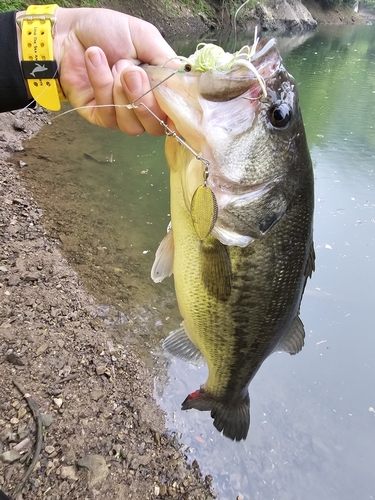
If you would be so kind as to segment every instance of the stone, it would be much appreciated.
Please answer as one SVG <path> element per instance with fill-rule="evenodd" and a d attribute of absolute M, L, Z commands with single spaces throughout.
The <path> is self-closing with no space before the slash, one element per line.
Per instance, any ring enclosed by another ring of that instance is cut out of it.
<path fill-rule="evenodd" d="M 91 399 L 94 399 L 92 400 L 97 401 L 103 397 L 104 393 L 102 391 L 96 390 L 98 391 L 92 391 L 90 395 Z"/>
<path fill-rule="evenodd" d="M 21 454 L 17 451 L 12 449 L 1 454 L 0 457 L 0 461 L 4 463 L 12 463 L 20 459 L 21 458 Z"/>
<path fill-rule="evenodd" d="M 91 486 L 92 486 L 100 482 L 106 478 L 109 472 L 109 469 L 104 458 L 100 455 L 93 454 L 91 455 L 87 455 L 83 457 L 77 461 L 77 467 L 89 470 L 89 475 L 88 480 Z"/>
<path fill-rule="evenodd" d="M 20 407 L 22 408 L 19 408 L 17 416 L 20 421 L 27 413 L 27 411 L 25 407 Z"/>
<path fill-rule="evenodd" d="M 107 368 L 107 366 L 105 365 L 99 365 L 96 367 L 96 371 L 98 375 L 102 375 L 106 372 Z"/>
<path fill-rule="evenodd" d="M 42 354 L 48 349 L 49 345 L 48 343 L 45 343 L 40 346 L 39 347 L 36 352 L 36 356 L 38 356 Z"/>
<path fill-rule="evenodd" d="M 52 424 L 53 420 L 53 416 L 50 414 L 44 413 L 46 414 L 41 414 L 42 424 L 43 426 L 47 428 Z"/>
<path fill-rule="evenodd" d="M 62 479 L 66 479 L 70 481 L 77 481 L 78 479 L 76 472 L 76 468 L 73 466 L 63 466 L 62 468 L 61 466 L 60 476 Z"/>
<path fill-rule="evenodd" d="M 26 123 L 21 120 L 17 118 L 16 118 L 13 123 L 13 126 L 15 130 L 24 131 L 26 128 Z"/>

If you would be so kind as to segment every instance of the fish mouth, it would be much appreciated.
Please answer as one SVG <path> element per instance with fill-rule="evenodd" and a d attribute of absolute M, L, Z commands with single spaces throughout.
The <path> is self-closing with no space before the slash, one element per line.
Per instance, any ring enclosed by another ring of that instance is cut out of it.
<path fill-rule="evenodd" d="M 223 71 L 211 70 L 201 74 L 199 82 L 199 90 L 202 97 L 208 101 L 217 102 L 229 101 L 238 97 L 247 92 L 246 98 L 255 100 L 267 96 L 266 85 L 266 81 L 274 76 L 280 68 L 281 64 L 281 57 L 276 45 L 276 39 L 272 39 L 259 42 L 257 52 L 247 60 L 241 57 L 241 51 L 239 51 L 238 61 L 231 70 Z"/>
<path fill-rule="evenodd" d="M 153 90 L 159 87 L 168 87 L 178 93 L 182 86 L 174 83 L 173 75 L 182 76 L 188 80 L 199 79 L 199 93 L 205 100 L 216 102 L 228 101 L 240 96 L 250 89 L 252 90 L 248 98 L 257 99 L 266 94 L 264 82 L 273 77 L 280 68 L 282 64 L 281 56 L 276 46 L 276 40 L 272 38 L 257 42 L 257 51 L 251 56 L 246 53 L 247 45 L 233 55 L 234 61 L 229 69 L 220 69 L 220 66 L 205 70 L 198 70 L 186 63 L 176 70 L 176 63 L 173 69 L 166 66 L 159 66 L 141 65 L 149 77 Z"/>

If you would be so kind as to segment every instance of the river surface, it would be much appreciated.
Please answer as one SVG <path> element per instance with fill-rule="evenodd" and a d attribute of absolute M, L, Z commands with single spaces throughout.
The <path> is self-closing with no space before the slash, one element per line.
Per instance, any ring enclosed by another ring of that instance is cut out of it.
<path fill-rule="evenodd" d="M 296 356 L 274 354 L 266 360 L 250 386 L 251 408 L 251 428 L 246 442 L 234 443 L 218 434 L 208 413 L 180 411 L 180 403 L 205 380 L 207 371 L 205 366 L 193 366 L 176 359 L 166 358 L 160 349 L 160 340 L 180 323 L 171 278 L 158 285 L 151 282 L 150 272 L 154 254 L 169 222 L 169 178 L 163 150 L 164 138 L 132 137 L 88 125 L 74 113 L 55 119 L 51 127 L 45 127 L 27 147 L 30 159 L 27 175 L 45 212 L 45 220 L 50 233 L 60 240 L 62 248 L 88 288 L 102 304 L 113 304 L 123 315 L 123 336 L 137 346 L 156 371 L 155 395 L 167 414 L 167 427 L 177 434 L 191 460 L 197 459 L 204 474 L 210 474 L 219 499 L 300 500 L 365 500 L 375 498 L 375 336 L 374 332 L 375 268 L 375 26 L 347 27 L 329 26 L 299 37 L 284 37 L 279 40 L 285 64 L 299 84 L 300 100 L 315 171 L 315 227 L 316 271 L 307 285 L 300 313 L 306 329 L 305 348 Z M 193 52 L 194 42 L 175 44 L 179 51 Z"/>

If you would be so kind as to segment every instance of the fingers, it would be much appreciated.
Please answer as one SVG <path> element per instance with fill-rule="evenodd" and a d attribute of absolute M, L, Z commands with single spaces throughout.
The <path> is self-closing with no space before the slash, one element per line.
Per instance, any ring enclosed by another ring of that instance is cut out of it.
<path fill-rule="evenodd" d="M 89 111 L 90 116 L 89 121 L 104 127 L 117 129 L 116 113 L 113 107 L 113 86 L 114 84 L 112 72 L 108 64 L 107 59 L 103 51 L 98 47 L 90 47 L 85 54 L 85 59 L 87 72 L 94 94 L 94 101 L 89 104 L 96 105 L 104 107 L 92 107 Z"/>
<path fill-rule="evenodd" d="M 115 71 L 117 74 L 115 78 L 114 99 L 116 104 L 129 104 L 135 102 L 136 108 L 132 110 L 126 108 L 116 107 L 117 122 L 120 129 L 126 133 L 133 135 L 138 135 L 142 133 L 146 130 L 150 135 L 161 135 L 165 134 L 164 127 L 160 125 L 158 121 L 145 107 L 146 105 L 151 111 L 162 120 L 166 120 L 166 116 L 159 107 L 155 98 L 152 92 L 148 92 L 150 88 L 149 80 L 145 72 L 140 68 L 129 63 L 125 64 L 122 62 L 115 65 Z"/>
<path fill-rule="evenodd" d="M 146 106 L 162 120 L 166 120 L 166 116 L 161 110 L 152 92 L 148 92 L 150 88 L 149 80 L 145 72 L 140 68 L 127 60 L 120 60 L 110 69 L 104 52 L 99 47 L 90 47 L 85 54 L 85 60 L 88 78 L 92 87 L 93 96 L 86 100 L 90 108 L 80 113 L 91 122 L 104 127 L 121 130 L 130 135 L 139 135 L 146 131 L 151 135 L 163 135 L 165 131 L 158 121 L 140 102 Z M 136 108 L 130 109 L 125 106 L 140 98 L 135 104 Z"/>
<path fill-rule="evenodd" d="M 176 57 L 176 54 L 155 26 L 145 21 L 141 21 L 137 18 L 129 17 L 128 21 L 132 42 L 138 58 L 141 62 L 156 65 L 161 65 L 165 64 L 167 60 Z"/>

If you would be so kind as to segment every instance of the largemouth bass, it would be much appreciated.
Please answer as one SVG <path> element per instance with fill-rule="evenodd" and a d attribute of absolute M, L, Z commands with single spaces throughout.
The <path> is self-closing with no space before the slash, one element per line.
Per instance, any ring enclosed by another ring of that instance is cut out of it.
<path fill-rule="evenodd" d="M 169 78 L 173 71 L 163 67 L 145 67 L 151 83 L 160 106 L 170 119 L 170 127 L 186 141 L 188 149 L 171 136 L 166 139 L 166 156 L 170 167 L 171 219 L 172 227 L 158 249 L 151 277 L 157 282 L 173 273 L 178 306 L 183 319 L 182 327 L 171 333 L 163 344 L 167 350 L 185 360 L 196 361 L 202 356 L 210 369 L 207 381 L 184 400 L 182 408 L 210 411 L 216 428 L 230 439 L 239 441 L 247 437 L 250 421 L 249 384 L 265 359 L 275 351 L 300 352 L 304 343 L 304 328 L 299 316 L 300 303 L 307 279 L 315 268 L 312 234 L 313 208 L 313 171 L 300 110 L 295 81 L 284 67 L 274 40 L 235 55 L 225 54 L 219 61 L 219 55 L 204 66 L 199 51 L 187 61 L 183 69 Z"/>

